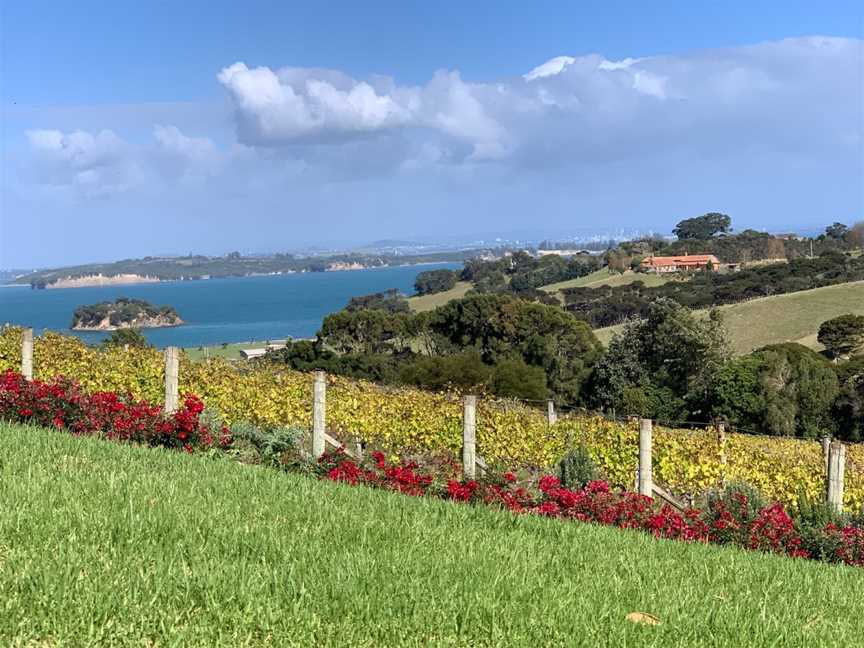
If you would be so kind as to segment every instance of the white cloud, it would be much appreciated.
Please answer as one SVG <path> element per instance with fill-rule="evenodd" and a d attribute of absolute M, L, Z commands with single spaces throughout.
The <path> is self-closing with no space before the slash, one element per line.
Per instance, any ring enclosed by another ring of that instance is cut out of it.
<path fill-rule="evenodd" d="M 567 56 L 559 56 L 551 59 L 533 69 L 522 77 L 527 81 L 532 81 L 538 79 L 556 75 L 561 73 L 566 67 L 576 61 L 575 57 Z"/>
<path fill-rule="evenodd" d="M 340 133 L 347 134 L 382 130 L 405 124 L 410 120 L 410 110 L 388 94 L 380 95 L 367 82 L 358 82 L 339 76 L 339 80 L 348 81 L 337 85 L 332 79 L 322 79 L 296 68 L 287 68 L 277 73 L 266 67 L 250 69 L 243 63 L 236 63 L 218 73 L 218 79 L 228 91 L 250 137 L 264 143 L 271 141 L 288 141 L 312 137 L 324 133 Z"/>
<path fill-rule="evenodd" d="M 83 131 L 35 130 L 27 131 L 26 135 L 35 156 L 32 171 L 38 184 L 72 191 L 82 198 L 100 198 L 151 185 L 159 180 L 186 180 L 204 177 L 217 171 L 223 158 L 210 139 L 187 136 L 174 126 L 155 125 L 153 129 L 154 143 L 134 146 L 109 130 L 94 132 Z"/>
<path fill-rule="evenodd" d="M 805 139 L 828 147 L 842 135 L 843 142 L 855 141 L 848 135 L 860 131 L 862 40 L 815 37 L 790 39 L 749 46 L 613 61 L 597 55 L 554 57 L 520 77 L 484 82 L 466 82 L 457 71 L 439 71 L 423 86 L 401 86 L 385 76 L 359 81 L 340 71 L 289 67 L 276 70 L 236 63 L 219 73 L 235 111 L 238 140 L 250 146 L 282 149 L 320 162 L 335 154 L 310 149 L 346 147 L 351 139 L 384 137 L 405 151 L 406 159 L 425 159 L 416 152 L 425 145 L 452 152 L 442 159 L 451 164 L 491 161 L 508 164 L 557 165 L 607 160 L 673 148 L 700 152 L 758 146 L 767 149 L 801 145 Z M 404 137 L 415 144 L 406 148 Z"/>
<path fill-rule="evenodd" d="M 209 137 L 193 136 L 172 125 L 154 125 L 151 142 L 131 144 L 110 130 L 81 131 L 33 130 L 27 134 L 35 159 L 39 184 L 73 188 L 85 197 L 100 196 L 146 186 L 220 178 L 242 190 L 242 183 L 318 183 L 398 176 L 403 170 L 419 178 L 424 170 L 466 169 L 465 177 L 484 166 L 491 177 L 518 176 L 523 170 L 584 169 L 606 164 L 645 165 L 664 156 L 700 157 L 729 156 L 734 160 L 757 154 L 790 153 L 829 164 L 841 153 L 860 151 L 862 136 L 862 40 L 810 37 L 669 56 L 610 60 L 598 54 L 556 56 L 519 77 L 483 81 L 464 79 L 458 71 L 439 70 L 423 85 L 401 85 L 385 75 L 358 80 L 339 70 L 290 67 L 274 69 L 234 63 L 217 74 L 232 107 L 236 142 L 222 152 Z"/>

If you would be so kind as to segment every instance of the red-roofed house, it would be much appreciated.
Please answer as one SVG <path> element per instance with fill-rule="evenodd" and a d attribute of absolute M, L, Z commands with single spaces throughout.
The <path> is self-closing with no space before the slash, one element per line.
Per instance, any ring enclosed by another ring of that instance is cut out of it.
<path fill-rule="evenodd" d="M 699 271 L 708 269 L 709 265 L 713 269 L 718 269 L 720 264 L 719 259 L 714 255 L 707 255 L 656 256 L 646 257 L 640 264 L 643 269 L 654 272 L 658 274 L 685 271 Z"/>

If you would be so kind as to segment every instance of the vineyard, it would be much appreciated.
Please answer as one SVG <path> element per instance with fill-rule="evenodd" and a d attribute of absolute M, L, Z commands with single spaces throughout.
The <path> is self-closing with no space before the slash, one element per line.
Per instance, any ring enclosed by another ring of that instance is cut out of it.
<path fill-rule="evenodd" d="M 821 447 L 817 441 L 727 433 L 723 448 L 715 430 L 680 430 L 659 427 L 654 430 L 654 480 L 677 493 L 699 493 L 724 481 L 746 481 L 758 487 L 770 498 L 792 505 L 803 493 L 814 501 L 823 498 L 825 480 Z M 638 432 L 636 425 L 578 414 L 563 415 L 551 426 L 543 411 L 522 403 L 480 398 L 477 411 L 477 448 L 487 462 L 504 466 L 531 464 L 546 468 L 561 458 L 569 448 L 583 445 L 615 486 L 632 487 L 637 464 Z M 327 417 L 329 433 L 344 441 L 356 438 L 398 454 L 409 450 L 458 452 L 461 446 L 462 403 L 455 394 L 389 388 L 332 376 L 328 378 Z M 180 392 L 194 393 L 229 423 L 246 421 L 263 426 L 308 426 L 311 419 L 312 375 L 263 364 L 234 364 L 218 359 L 192 363 L 181 357 Z M 157 349 L 95 349 L 74 338 L 48 332 L 35 340 L 34 378 L 47 380 L 60 375 L 75 379 L 86 392 L 116 391 L 157 403 L 163 400 L 164 357 Z M 844 504 L 853 511 L 864 507 L 864 445 L 848 446 Z M 19 369 L 21 359 L 21 329 L 9 327 L 0 332 L 0 370 Z"/>

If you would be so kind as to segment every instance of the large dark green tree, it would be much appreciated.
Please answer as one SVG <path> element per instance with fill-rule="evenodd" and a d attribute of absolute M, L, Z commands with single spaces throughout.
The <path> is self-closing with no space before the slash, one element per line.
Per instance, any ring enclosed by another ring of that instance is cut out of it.
<path fill-rule="evenodd" d="M 785 343 L 765 347 L 749 355 L 736 359 L 724 367 L 713 384 L 712 395 L 713 413 L 736 426 L 773 435 L 815 438 L 835 429 L 830 413 L 839 392 L 838 378 L 831 364 L 819 354 L 799 344 Z"/>
<path fill-rule="evenodd" d="M 613 338 L 606 354 L 596 367 L 591 383 L 595 405 L 663 419 L 676 419 L 686 417 L 705 418 L 712 381 L 731 356 L 725 327 L 717 311 L 712 311 L 708 318 L 697 317 L 689 310 L 668 299 L 660 299 L 650 305 L 645 318 L 627 325 L 623 332 Z"/>
<path fill-rule="evenodd" d="M 459 278 L 459 274 L 453 270 L 443 269 L 425 271 L 418 274 L 415 279 L 415 290 L 418 295 L 434 294 L 452 289 L 456 284 Z"/>
<path fill-rule="evenodd" d="M 510 359 L 519 358 L 529 365 L 540 368 L 545 372 L 551 393 L 564 402 L 576 402 L 580 397 L 582 384 L 602 351 L 601 346 L 587 324 L 555 306 L 527 302 L 506 294 L 481 294 L 453 301 L 435 310 L 429 317 L 429 329 L 438 337 L 441 353 L 457 353 L 467 349 L 475 349 L 487 364 L 494 365 Z"/>
<path fill-rule="evenodd" d="M 845 314 L 823 322 L 819 328 L 817 338 L 818 342 L 823 345 L 831 356 L 835 358 L 847 356 L 864 346 L 864 316 L 849 314 Z"/>
<path fill-rule="evenodd" d="M 715 212 L 711 212 L 698 217 L 691 218 L 680 221 L 672 232 L 678 238 L 684 240 L 692 239 L 695 240 L 707 240 L 720 233 L 728 233 L 731 229 L 731 218 L 727 215 Z"/>

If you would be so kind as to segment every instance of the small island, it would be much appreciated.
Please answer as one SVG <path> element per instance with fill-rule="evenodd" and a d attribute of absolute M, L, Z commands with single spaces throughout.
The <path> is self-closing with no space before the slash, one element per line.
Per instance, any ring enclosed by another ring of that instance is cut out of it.
<path fill-rule="evenodd" d="M 155 306 L 143 300 L 120 297 L 114 302 L 103 302 L 91 305 L 80 306 L 74 311 L 71 329 L 82 331 L 110 331 L 127 328 L 151 328 L 179 326 L 185 323 L 172 306 Z"/>

